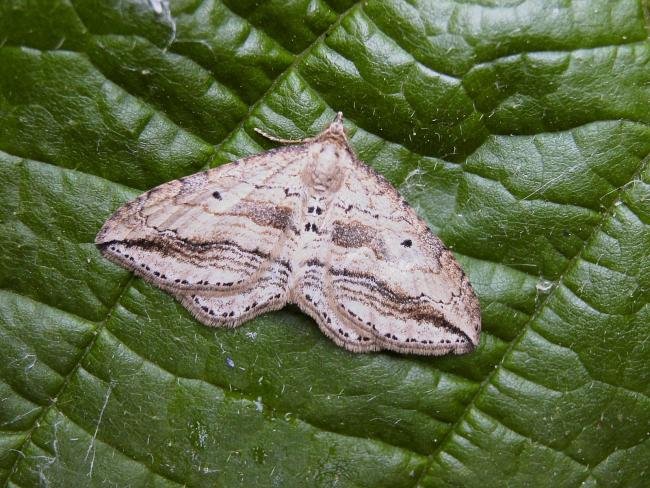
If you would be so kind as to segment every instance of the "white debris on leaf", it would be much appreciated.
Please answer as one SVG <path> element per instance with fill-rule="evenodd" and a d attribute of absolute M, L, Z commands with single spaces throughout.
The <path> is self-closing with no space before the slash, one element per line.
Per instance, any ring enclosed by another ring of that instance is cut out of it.
<path fill-rule="evenodd" d="M 262 402 L 262 398 L 258 396 L 257 400 L 254 401 L 255 407 L 258 412 L 262 412 L 264 408 L 264 406 Z"/>
<path fill-rule="evenodd" d="M 540 279 L 536 285 L 536 288 L 538 292 L 543 293 L 547 292 L 552 288 L 553 284 L 553 282 L 546 279 Z"/>
<path fill-rule="evenodd" d="M 149 4 L 150 4 L 155 13 L 159 15 L 163 13 L 163 8 L 164 10 L 163 4 L 164 4 L 163 0 L 149 0 Z"/>
<path fill-rule="evenodd" d="M 176 31 L 177 29 L 175 20 L 172 15 L 169 0 L 147 0 L 151 8 L 157 16 L 161 17 L 164 22 L 169 25 L 170 30 L 170 34 L 166 44 L 165 50 L 169 48 L 176 38 Z"/>
<path fill-rule="evenodd" d="M 347 140 L 340 112 L 332 124 L 319 135 L 299 141 L 289 141 L 266 136 L 289 145 L 160 185 L 117 210 L 97 234 L 96 243 L 105 256 L 175 296 L 199 321 L 211 326 L 235 327 L 265 312 L 279 309 L 290 303 L 296 304 L 316 321 L 322 331 L 338 345 L 357 353 L 384 349 L 422 355 L 459 354 L 472 351 L 478 343 L 481 325 L 479 304 L 468 279 L 453 256 L 391 184 L 378 173 L 358 159 Z"/>

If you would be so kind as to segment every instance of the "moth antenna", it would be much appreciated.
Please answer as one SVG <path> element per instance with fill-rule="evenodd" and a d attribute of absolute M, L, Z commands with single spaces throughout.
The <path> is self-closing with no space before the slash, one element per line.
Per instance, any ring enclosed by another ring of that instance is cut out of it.
<path fill-rule="evenodd" d="M 253 128 L 257 133 L 270 140 L 273 141 L 285 144 L 300 144 L 309 142 L 313 140 L 313 137 L 306 138 L 302 139 L 287 139 L 278 137 L 270 134 L 258 128 Z"/>

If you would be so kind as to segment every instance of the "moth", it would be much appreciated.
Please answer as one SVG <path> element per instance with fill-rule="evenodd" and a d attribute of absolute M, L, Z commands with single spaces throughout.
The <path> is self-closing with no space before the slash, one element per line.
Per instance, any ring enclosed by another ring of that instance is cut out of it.
<path fill-rule="evenodd" d="M 358 159 L 346 138 L 341 111 L 320 135 L 296 141 L 280 139 L 257 131 L 284 146 L 157 186 L 117 210 L 101 228 L 95 243 L 105 257 L 175 296 L 199 321 L 207 325 L 234 327 L 264 312 L 280 309 L 291 302 L 315 320 L 322 332 L 343 348 L 356 352 L 384 350 L 423 355 L 461 354 L 472 351 L 478 345 L 481 323 L 479 304 L 470 282 L 452 254 L 384 177 Z"/>

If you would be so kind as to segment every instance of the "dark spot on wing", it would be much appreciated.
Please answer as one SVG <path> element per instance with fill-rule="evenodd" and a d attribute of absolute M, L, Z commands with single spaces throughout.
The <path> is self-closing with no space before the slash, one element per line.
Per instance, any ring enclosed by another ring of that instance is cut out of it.
<path fill-rule="evenodd" d="M 378 259 L 384 259 L 385 251 L 384 244 L 380 237 L 377 236 L 377 229 L 356 222 L 346 223 L 339 221 L 333 222 L 332 241 L 335 245 L 346 248 L 355 248 L 366 247 L 370 248 Z"/>
<path fill-rule="evenodd" d="M 291 220 L 292 213 L 292 209 L 288 207 L 278 206 L 263 202 L 252 202 L 242 201 L 236 205 L 228 215 L 242 216 L 247 218 L 259 225 L 283 230 L 287 227 Z"/>

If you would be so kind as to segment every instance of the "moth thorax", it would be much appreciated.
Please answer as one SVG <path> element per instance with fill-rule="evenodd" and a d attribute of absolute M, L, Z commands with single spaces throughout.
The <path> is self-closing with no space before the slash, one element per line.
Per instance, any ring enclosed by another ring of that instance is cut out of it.
<path fill-rule="evenodd" d="M 333 143 L 329 141 L 316 143 L 310 148 L 311 156 L 311 160 L 306 169 L 305 178 L 316 191 L 330 192 L 337 191 L 341 186 L 344 174 L 344 169 L 346 165 L 344 159 L 349 158 L 347 151 L 341 145 Z"/>

